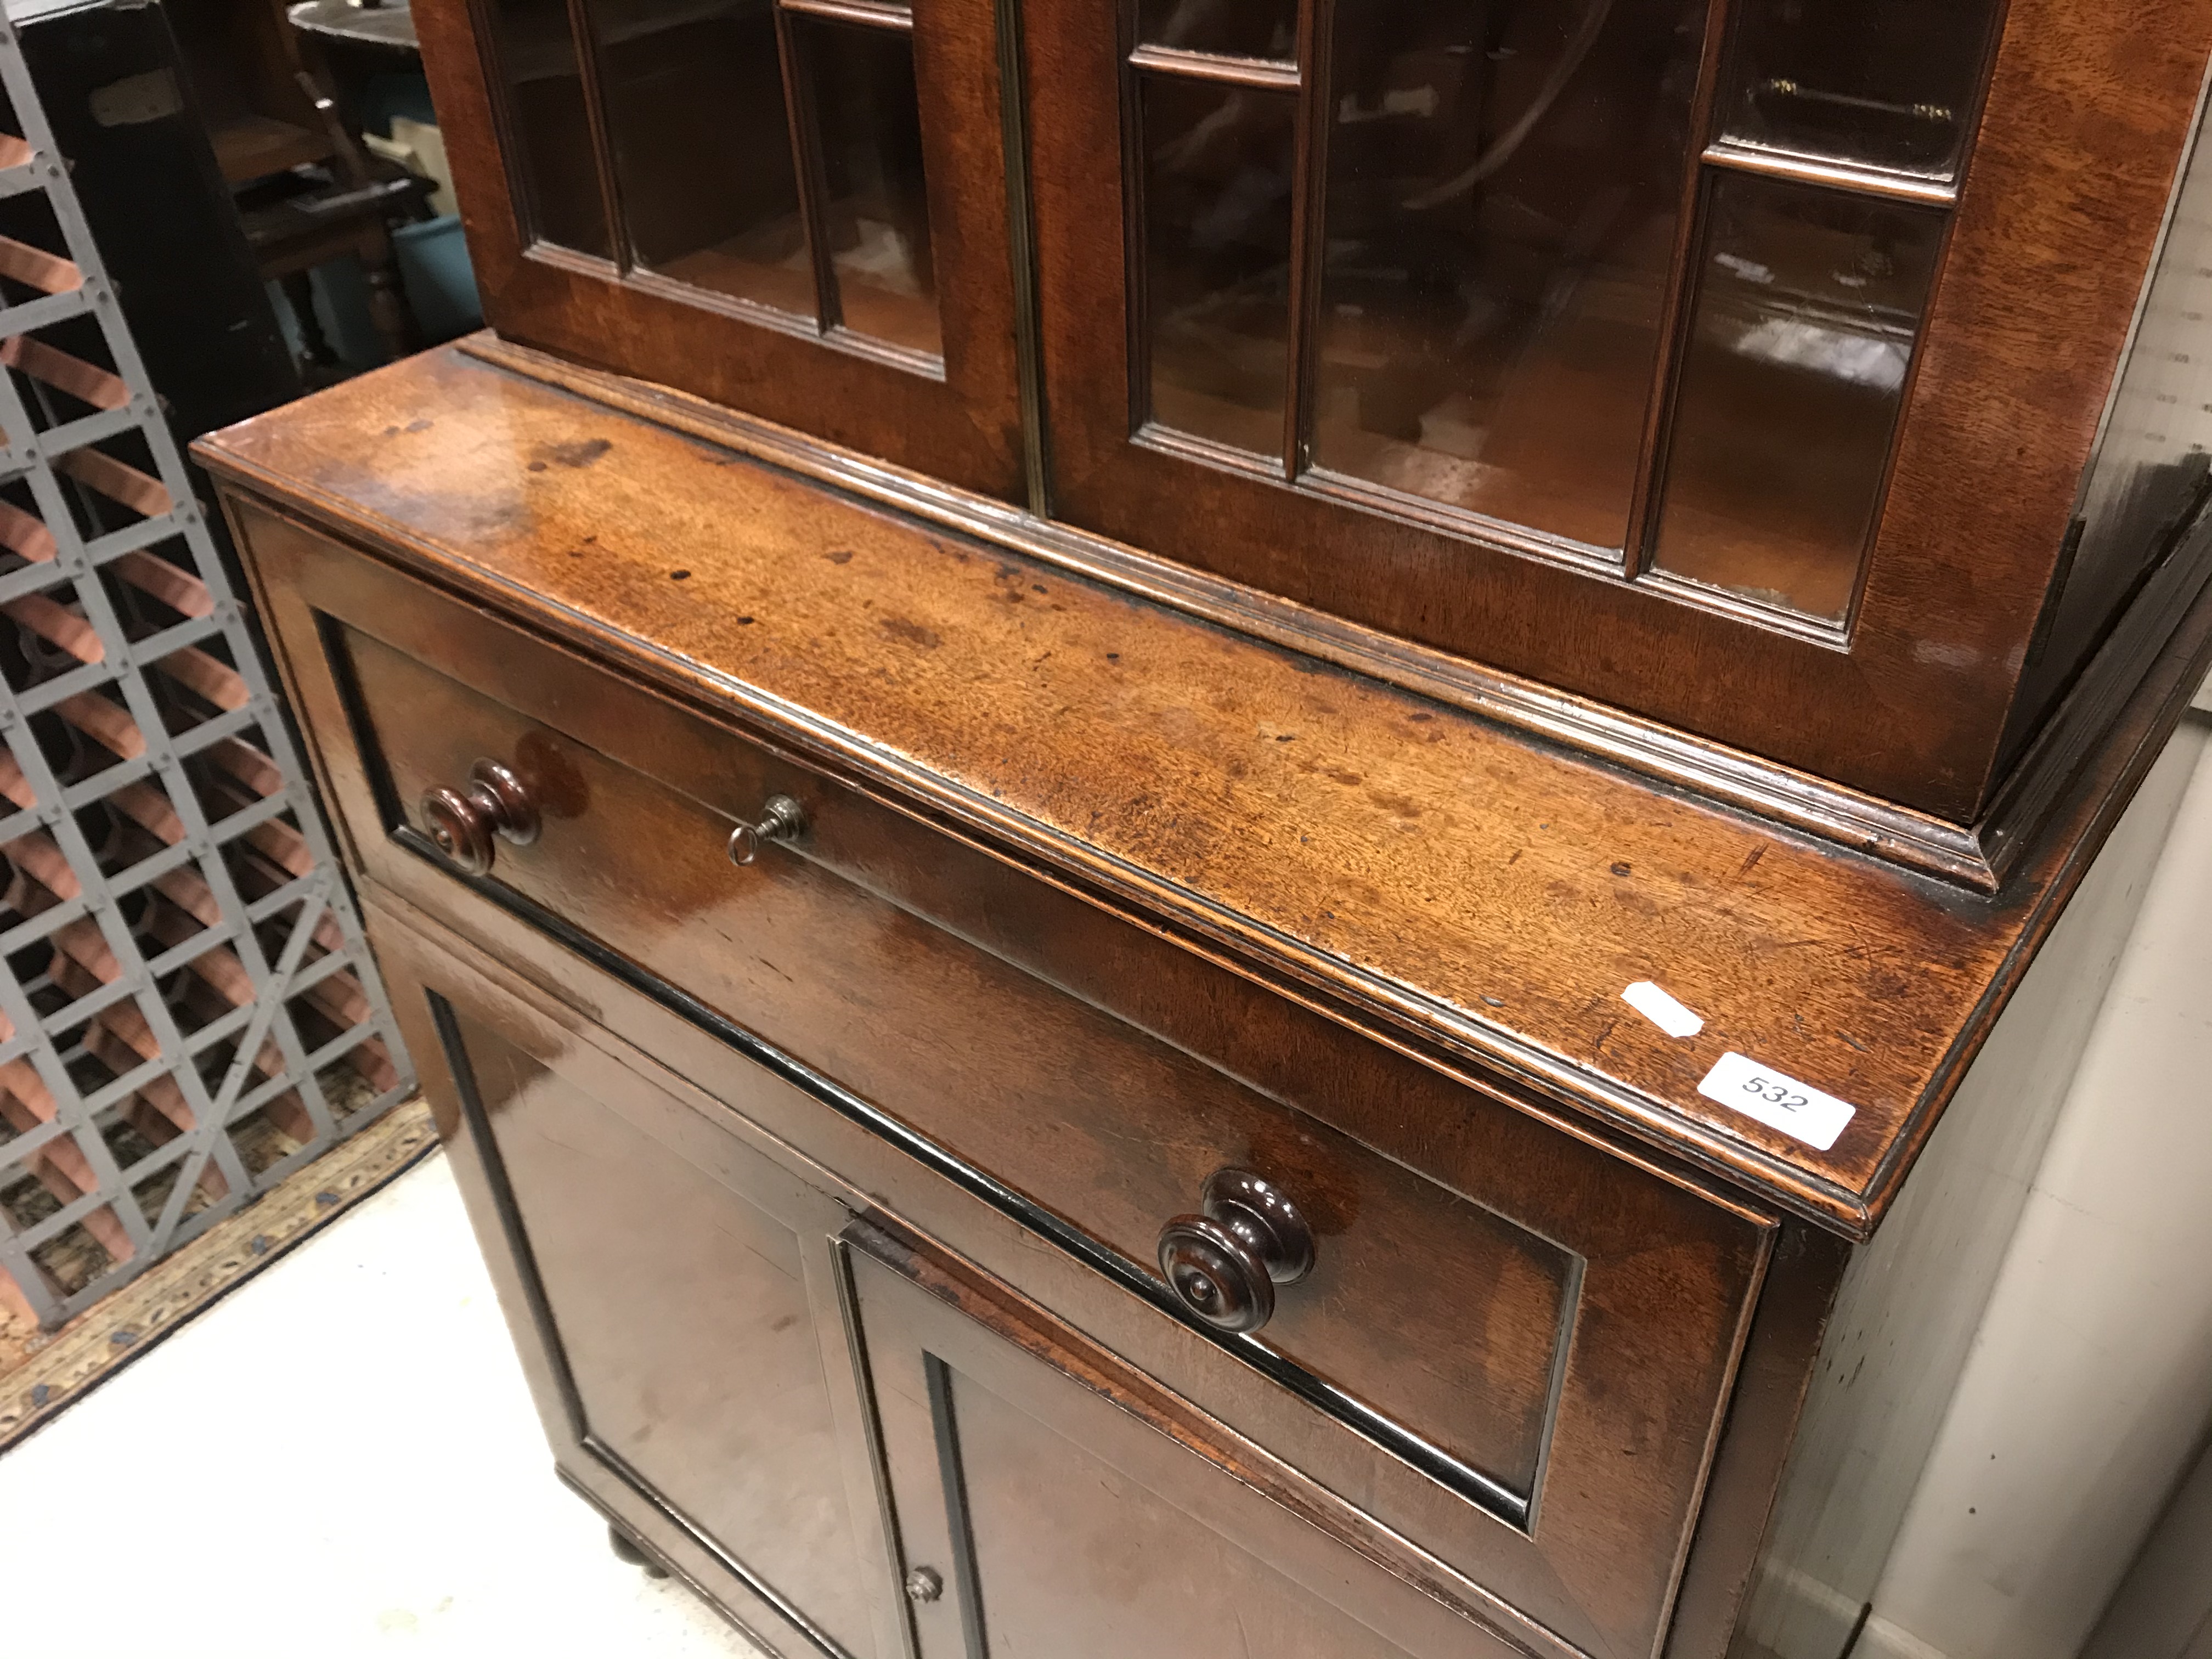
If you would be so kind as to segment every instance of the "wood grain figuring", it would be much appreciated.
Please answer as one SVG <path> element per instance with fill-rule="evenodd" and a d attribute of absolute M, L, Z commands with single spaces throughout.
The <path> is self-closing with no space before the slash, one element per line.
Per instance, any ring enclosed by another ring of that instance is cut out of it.
<path fill-rule="evenodd" d="M 703 705 L 766 723 L 786 740 L 988 833 L 1431 1045 L 1481 1060 L 1549 1097 L 1613 1121 L 1848 1231 L 1869 1228 L 2116 805 L 2093 791 L 2002 896 L 1977 899 L 1668 795 L 1433 705 L 821 495 L 732 456 L 445 352 L 365 378 L 203 445 L 206 462 L 242 482 L 263 478 L 335 524 Z M 1696 1083 L 1731 1048 L 1856 1104 L 1857 1115 L 1826 1153 L 1705 1102 Z M 2190 661 L 2155 675 L 2106 763 L 2123 775 L 2183 700 Z M 1695 1042 L 1673 1041 L 1619 1002 L 1620 988 L 1645 977 L 1663 984 L 1709 1022 Z"/>
<path fill-rule="evenodd" d="M 1224 1164 L 1257 1164 L 1296 1192 L 1323 1239 L 1311 1279 L 1285 1293 L 1264 1340 L 1292 1366 L 1522 1493 L 1540 1515 L 1535 1543 L 1425 1479 L 1393 1480 L 1389 1459 L 1368 1441 L 1346 1486 L 1395 1527 L 1580 1641 L 1656 1631 L 1772 1229 L 1705 1190 L 1465 1089 L 1097 907 L 678 711 L 390 570 L 273 523 L 253 528 L 256 566 L 335 800 L 356 830 L 370 879 L 538 974 L 630 1041 L 666 1055 L 670 1039 L 612 1007 L 607 975 L 517 922 L 410 845 L 377 836 L 429 782 L 487 751 L 508 757 L 539 806 L 540 836 L 495 854 L 493 890 L 525 895 L 663 982 L 677 986 L 1146 1272 L 1159 1229 Z M 729 820 L 782 791 L 802 796 L 809 831 L 738 872 L 722 854 Z M 726 1088 L 747 1067 L 711 1042 L 684 1067 Z M 1224 1413 L 1243 1424 L 1255 1414 L 1249 1389 Z M 486 696 L 430 671 L 471 677 Z"/>
<path fill-rule="evenodd" d="M 2103 416 L 2118 367 L 2190 363 L 2201 342 L 2133 325 L 2169 202 L 2212 53 L 2212 0 L 2154 0 L 2124 18 L 2053 0 L 1970 6 L 1925 51 L 1868 56 L 1856 24 L 1765 29 L 1730 0 L 1598 3 L 1565 41 L 1542 5 L 1369 14 L 1329 0 L 1212 7 L 1127 0 L 779 0 L 748 13 L 424 0 L 417 15 L 492 328 L 202 441 L 563 1481 L 769 1650 L 871 1659 L 1205 1659 L 1247 1650 L 1339 1659 L 1832 1659 L 1856 1638 L 2187 764 L 2168 736 L 2212 663 L 2212 515 L 2185 421 Z M 1845 1103 L 1825 1148 L 1748 1115 L 1742 1072 Z M 99 654 L 35 595 L 0 610 L 64 663 Z M 74 993 L 113 975 L 99 939 L 63 928 L 54 970 Z M 112 387 L 52 353 L 15 368 L 97 404 Z M 83 695 L 55 707 L 125 757 L 131 722 Z M 1649 980 L 1699 1017 L 1678 1037 L 1621 995 Z M 185 650 L 166 670 L 228 708 L 237 676 Z M 79 482 L 149 512 L 161 487 L 128 468 Z M 199 912 L 172 881 L 146 925 L 173 944 Z M 195 981 L 212 1013 L 244 994 L 213 957 Z M 26 1084 L 0 1115 L 33 1132 L 52 1105 Z M 7 849 L 34 884 L 53 860 L 35 834 Z"/>

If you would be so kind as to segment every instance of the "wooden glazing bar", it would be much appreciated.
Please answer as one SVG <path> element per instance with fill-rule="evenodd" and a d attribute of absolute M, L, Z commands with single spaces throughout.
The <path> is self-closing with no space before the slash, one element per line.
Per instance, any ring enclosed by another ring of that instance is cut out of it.
<path fill-rule="evenodd" d="M 1042 519 L 1051 514 L 1042 356 L 1042 336 L 1026 76 L 1022 18 L 1018 0 L 996 0 L 997 46 L 1000 94 L 1002 149 L 1005 158 L 1008 208 L 1009 261 L 1013 280 L 1016 368 L 1024 446 L 1024 480 L 1029 512 Z"/>
<path fill-rule="evenodd" d="M 1631 580 L 1646 569 L 1656 538 L 1656 498 L 1666 456 L 1667 425 L 1672 411 L 1676 368 L 1688 326 L 1688 312 L 1695 290 L 1690 262 L 1703 234 L 1704 171 L 1698 154 L 1712 128 L 1727 61 L 1726 42 L 1733 10 L 1731 0 L 1709 0 L 1697 88 L 1694 93 L 1674 245 L 1662 308 L 1664 317 L 1634 477 L 1620 569 Z"/>
<path fill-rule="evenodd" d="M 1295 157 L 1286 344 L 1283 477 L 1294 483 L 1307 463 L 1313 385 L 1312 343 L 1317 337 L 1322 269 L 1326 241 L 1327 175 L 1329 123 L 1327 45 L 1332 32 L 1334 0 L 1299 0 L 1297 61 L 1314 69 L 1300 83 Z"/>
<path fill-rule="evenodd" d="M 774 16 L 780 67 L 783 82 L 789 138 L 794 161 L 801 222 L 815 282 L 817 331 L 825 335 L 840 326 L 842 318 L 841 298 L 827 234 L 827 182 L 822 165 L 819 127 L 805 52 L 789 11 L 779 4 Z"/>
<path fill-rule="evenodd" d="M 578 73 L 590 132 L 595 168 L 607 229 L 609 253 L 618 271 L 627 272 L 631 267 L 630 250 L 613 161 L 600 70 L 599 43 L 585 0 L 567 0 L 567 9 L 577 56 Z M 532 225 L 530 233 L 535 237 L 539 228 Z"/>
<path fill-rule="evenodd" d="M 1241 58 L 1150 45 L 1140 45 L 1128 54 L 1127 61 L 1133 68 L 1179 76 L 1273 90 L 1297 89 L 1303 80 L 1298 64 L 1282 61 Z M 1306 33 L 1302 21 L 1302 40 Z"/>
<path fill-rule="evenodd" d="M 1116 72 L 1119 112 L 1117 155 L 1123 218 L 1122 253 L 1125 271 L 1121 322 L 1126 332 L 1127 433 L 1143 433 L 1151 416 L 1150 301 L 1146 253 L 1145 138 L 1141 76 L 1133 71 L 1138 33 L 1138 0 L 1121 0 L 1116 8 L 1121 66 Z"/>

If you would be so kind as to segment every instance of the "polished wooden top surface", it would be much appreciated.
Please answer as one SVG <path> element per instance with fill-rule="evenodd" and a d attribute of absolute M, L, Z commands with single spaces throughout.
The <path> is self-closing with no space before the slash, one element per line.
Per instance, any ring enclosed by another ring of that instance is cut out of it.
<path fill-rule="evenodd" d="M 2008 991 L 2181 706 L 2212 628 L 2212 606 L 2199 605 L 2053 830 L 2001 894 L 1986 898 L 1694 801 L 1463 714 L 985 546 L 844 500 L 729 451 L 619 413 L 448 348 L 355 380 L 202 441 L 210 467 L 701 705 L 734 712 L 855 775 L 1138 904 L 1360 1021 L 1408 1033 L 1441 1064 L 1477 1058 L 1528 1090 L 1610 1122 L 1853 1235 L 1875 1223 Z M 1851 1103 L 1857 1112 L 1826 1152 L 1701 1097 L 1699 1079 L 1731 1049 Z M 1650 979 L 1705 1018 L 1698 1036 L 1672 1039 L 1620 996 Z"/>

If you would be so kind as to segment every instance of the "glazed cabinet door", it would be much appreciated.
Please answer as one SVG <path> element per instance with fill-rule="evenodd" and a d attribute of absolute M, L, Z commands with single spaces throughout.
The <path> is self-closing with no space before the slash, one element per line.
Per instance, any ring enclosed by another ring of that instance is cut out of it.
<path fill-rule="evenodd" d="M 1030 0 L 1024 11 L 1054 510 L 1079 525 L 1409 642 L 1564 688 L 1913 807 L 1971 819 L 2072 507 L 2011 492 L 2046 439 L 2086 443 L 2103 387 L 2007 340 L 2024 288 L 2118 350 L 2150 244 L 2121 246 L 2071 185 L 2038 174 L 2043 158 L 2103 143 L 2051 88 L 2106 46 L 2106 25 L 2081 9 L 2043 9 L 2003 36 L 1999 1 L 1832 0 Z M 2179 79 L 2096 101 L 2143 124 L 2120 154 L 2142 165 L 2150 226 L 2186 132 Z M 2079 402 L 2025 443 L 2023 393 Z M 1973 534 L 1945 526 L 1961 494 L 1975 499 Z M 2082 261 L 2058 271 L 2051 240 L 2075 237 Z M 2051 463 L 2063 495 L 2081 453 Z"/>
<path fill-rule="evenodd" d="M 864 1337 L 920 1659 L 1218 1659 L 1239 1654 L 1293 1659 L 1485 1659 L 1519 1651 L 1268 1497 L 1235 1436 L 1068 1330 L 974 1277 L 926 1244 L 859 1221 L 846 1234 L 852 1298 Z"/>
<path fill-rule="evenodd" d="M 416 13 L 489 321 L 508 338 L 699 395 L 996 495 L 1011 494 L 1022 477 L 994 21 L 991 0 L 427 0 Z"/>
<path fill-rule="evenodd" d="M 374 915 L 371 929 L 564 1475 L 672 1563 L 777 1654 L 896 1659 L 903 1650 L 830 1249 L 846 1209 L 740 1136 L 734 1115 L 699 1097 L 681 1101 L 593 1044 L 564 1010 L 529 1006 L 466 973 L 387 916 Z"/>

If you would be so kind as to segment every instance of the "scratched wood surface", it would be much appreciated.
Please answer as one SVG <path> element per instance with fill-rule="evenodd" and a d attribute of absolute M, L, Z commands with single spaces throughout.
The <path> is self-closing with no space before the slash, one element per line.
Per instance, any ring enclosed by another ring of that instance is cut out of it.
<path fill-rule="evenodd" d="M 2009 988 L 2179 707 L 2212 616 L 2194 616 L 2056 828 L 2002 894 L 1981 898 L 1657 789 L 1449 708 L 824 492 L 733 454 L 445 349 L 377 373 L 204 441 L 201 455 L 214 469 L 708 708 L 738 715 L 1203 936 L 1418 1036 L 1448 1065 L 1472 1059 L 1854 1234 L 1870 1228 Z M 1730 1049 L 1840 1097 L 1857 1110 L 1832 1149 L 1821 1152 L 1699 1096 L 1698 1081 Z M 1672 1039 L 1620 1000 L 1625 986 L 1653 979 L 1705 1019 L 1694 1038 Z"/>

